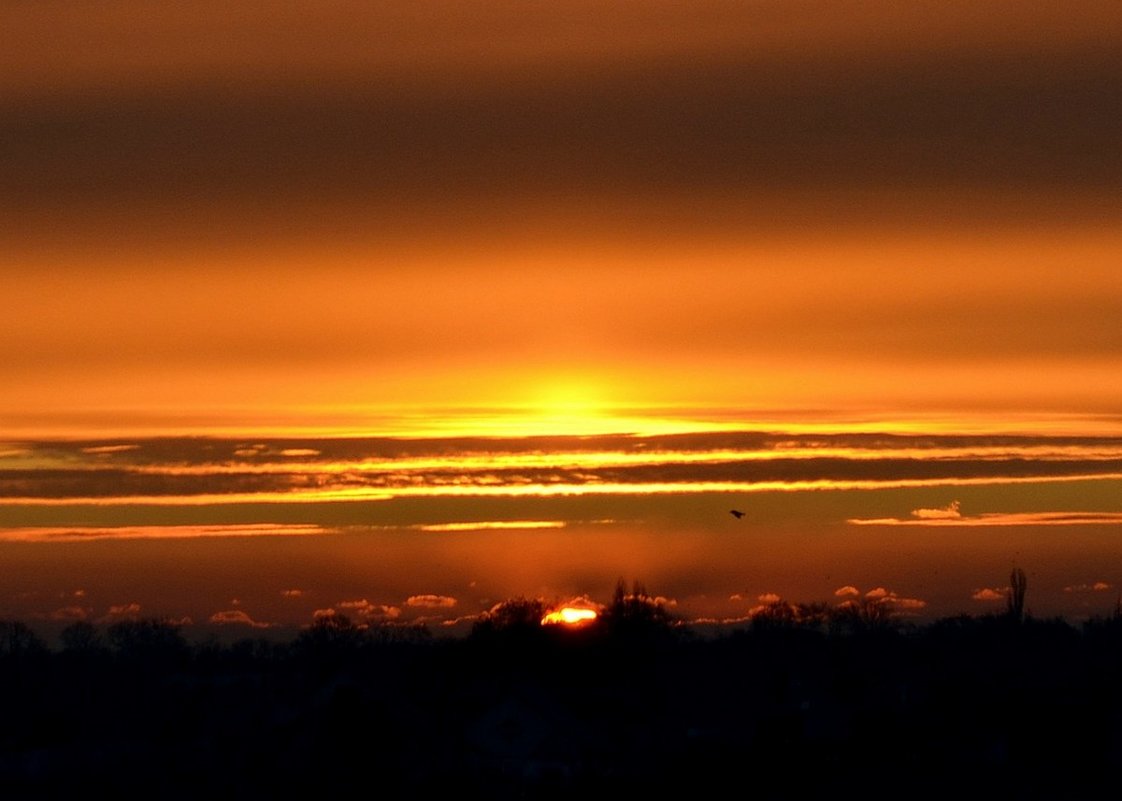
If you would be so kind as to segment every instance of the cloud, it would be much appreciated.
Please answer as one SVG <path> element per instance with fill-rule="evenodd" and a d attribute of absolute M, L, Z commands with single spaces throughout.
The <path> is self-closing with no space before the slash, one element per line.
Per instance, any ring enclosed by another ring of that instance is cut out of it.
<path fill-rule="evenodd" d="M 923 609 L 927 606 L 927 602 L 921 599 L 901 596 L 895 591 L 882 587 L 877 587 L 865 593 L 865 599 L 872 604 L 882 604 L 893 608 L 898 611 Z M 859 606 L 861 605 L 853 598 L 860 593 L 855 588 L 847 587 L 841 589 L 852 590 L 843 594 L 848 598 L 839 604 L 840 608 Z"/>
<path fill-rule="evenodd" d="M 271 624 L 253 620 L 248 613 L 243 610 L 229 610 L 217 612 L 210 616 L 209 621 L 211 623 L 222 625 L 236 624 L 237 625 L 245 625 L 254 628 L 269 628 Z"/>
<path fill-rule="evenodd" d="M 117 605 L 111 605 L 106 614 L 98 619 L 97 622 L 102 623 L 111 623 L 119 620 L 130 619 L 135 619 L 140 616 L 141 606 L 139 603 L 134 602 L 132 603 Z"/>
<path fill-rule="evenodd" d="M 304 590 L 295 588 L 293 589 L 288 589 L 281 591 L 281 595 L 286 598 L 297 598 L 301 597 L 306 594 Z"/>
<path fill-rule="evenodd" d="M 94 526 L 0 528 L 0 541 L 15 542 L 75 542 L 105 539 L 173 539 L 272 536 L 302 536 L 328 533 L 322 526 L 315 524 L 287 524 L 253 523 L 249 524 L 182 525 L 163 525 L 100 527 Z"/>
<path fill-rule="evenodd" d="M 927 602 L 921 599 L 912 598 L 894 597 L 891 602 L 897 607 L 901 609 L 915 610 L 924 608 L 927 606 Z"/>
<path fill-rule="evenodd" d="M 449 596 L 445 596 L 429 594 L 411 596 L 406 600 L 406 604 L 411 607 L 434 608 L 449 608 L 458 604 L 457 599 Z"/>
<path fill-rule="evenodd" d="M 553 520 L 544 521 L 526 520 L 516 521 L 495 521 L 459 522 L 436 524 L 420 524 L 410 527 L 416 530 L 428 532 L 453 532 L 483 530 L 500 530 L 547 529 L 564 528 L 568 525 L 565 521 Z"/>
<path fill-rule="evenodd" d="M 914 515 L 918 512 L 936 513 L 935 516 L 923 516 L 905 519 L 897 518 L 852 518 L 845 521 L 852 525 L 916 526 L 1058 526 L 1085 525 L 1122 525 L 1122 512 L 1065 512 L 985 513 L 973 516 L 951 515 L 949 507 L 943 510 L 915 510 Z"/>
<path fill-rule="evenodd" d="M 440 619 L 439 624 L 444 627 L 451 627 L 470 622 L 473 622 L 482 619 L 486 613 L 479 613 L 460 616 L 453 618 Z"/>
<path fill-rule="evenodd" d="M 86 620 L 92 613 L 92 608 L 75 606 L 68 606 L 56 610 L 49 615 L 50 619 L 55 620 L 64 620 L 75 621 Z"/>
<path fill-rule="evenodd" d="M 961 517 L 959 501 L 956 500 L 951 502 L 948 506 L 940 508 L 921 508 L 913 510 L 911 513 L 916 518 L 929 520 L 936 519 L 957 519 Z"/>
<path fill-rule="evenodd" d="M 987 602 L 1001 601 L 1007 598 L 1007 593 L 1004 589 L 988 588 L 981 588 L 976 590 L 971 597 L 973 600 Z"/>
<path fill-rule="evenodd" d="M 337 609 L 353 615 L 358 615 L 366 620 L 381 619 L 393 619 L 399 617 L 402 610 L 396 606 L 373 604 L 364 598 L 359 600 L 342 601 L 336 604 Z"/>
<path fill-rule="evenodd" d="M 1102 581 L 1097 581 L 1092 584 L 1082 584 L 1063 587 L 1064 592 L 1071 593 L 1098 592 L 1106 591 L 1111 589 L 1113 585 L 1108 582 Z"/>
<path fill-rule="evenodd" d="M 729 601 L 740 601 L 745 599 L 740 593 L 735 593 L 729 597 Z"/>
<path fill-rule="evenodd" d="M 81 448 L 81 452 L 90 455 L 108 455 L 140 449 L 138 444 L 124 444 L 122 445 L 94 446 Z"/>
<path fill-rule="evenodd" d="M 310 448 L 287 448 L 279 451 L 279 455 L 286 457 L 313 457 L 321 455 L 321 451 Z"/>
<path fill-rule="evenodd" d="M 850 585 L 846 585 L 835 590 L 834 595 L 839 597 L 854 596 L 860 595 L 859 589 Z"/>
<path fill-rule="evenodd" d="M 758 596 L 757 600 L 763 604 L 777 604 L 782 600 L 780 595 L 769 592 L 768 593 L 764 593 Z"/>

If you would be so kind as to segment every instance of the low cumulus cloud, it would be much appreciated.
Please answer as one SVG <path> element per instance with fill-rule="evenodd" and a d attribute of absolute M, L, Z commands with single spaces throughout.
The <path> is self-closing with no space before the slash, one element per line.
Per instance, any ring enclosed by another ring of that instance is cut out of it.
<path fill-rule="evenodd" d="M 98 619 L 98 623 L 112 623 L 120 620 L 135 619 L 139 617 L 141 610 L 141 604 L 134 602 L 129 604 L 111 605 L 105 615 Z"/>
<path fill-rule="evenodd" d="M 770 592 L 769 592 L 758 595 L 757 600 L 763 604 L 777 604 L 782 600 L 780 595 Z"/>
<path fill-rule="evenodd" d="M 271 624 L 253 620 L 250 615 L 243 610 L 238 609 L 217 612 L 210 616 L 209 622 L 213 624 L 224 625 L 244 625 L 253 628 L 269 628 Z"/>
<path fill-rule="evenodd" d="M 463 624 L 472 623 L 481 619 L 487 613 L 478 613 L 459 616 L 454 618 L 446 618 L 439 621 L 439 625 L 443 627 L 452 627 Z"/>
<path fill-rule="evenodd" d="M 383 620 L 394 619 L 400 616 L 401 612 L 400 607 L 381 604 L 374 604 L 363 598 L 355 600 L 342 601 L 336 604 L 335 608 L 341 613 L 358 616 L 366 620 Z"/>
<path fill-rule="evenodd" d="M 891 602 L 900 609 L 915 610 L 921 609 L 927 607 L 927 602 L 921 599 L 900 597 L 896 597 Z"/>
<path fill-rule="evenodd" d="M 925 520 L 946 519 L 957 519 L 961 517 L 959 500 L 955 500 L 945 507 L 937 508 L 922 508 L 916 509 L 911 512 L 912 516 L 916 518 Z"/>
<path fill-rule="evenodd" d="M 76 606 L 71 605 L 57 609 L 49 615 L 50 619 L 58 621 L 83 621 L 88 619 L 92 613 L 92 608 Z"/>
<path fill-rule="evenodd" d="M 454 597 L 431 594 L 424 594 L 411 596 L 406 600 L 406 605 L 413 607 L 428 608 L 432 609 L 437 608 L 450 608 L 456 606 L 458 602 Z"/>
<path fill-rule="evenodd" d="M 834 591 L 834 595 L 838 597 L 851 597 L 860 595 L 860 590 L 852 585 L 847 585 L 842 587 L 841 587 Z"/>
<path fill-rule="evenodd" d="M 971 597 L 974 601 L 989 602 L 993 602 L 1005 600 L 1007 596 L 1006 589 L 990 588 L 980 588 L 975 590 Z"/>
<path fill-rule="evenodd" d="M 1104 592 L 1111 589 L 1113 585 L 1104 581 L 1097 581 L 1091 584 L 1082 584 L 1067 586 L 1063 588 L 1064 592 L 1071 593 Z"/>
<path fill-rule="evenodd" d="M 927 602 L 921 599 L 902 596 L 895 591 L 882 587 L 877 587 L 865 593 L 865 599 L 871 603 L 888 605 L 899 611 L 907 610 L 912 611 L 922 609 L 927 606 Z M 853 600 L 846 600 L 843 604 L 852 604 Z"/>
<path fill-rule="evenodd" d="M 294 588 L 292 589 L 287 589 L 280 592 L 281 596 L 287 598 L 298 598 L 303 596 L 307 593 L 301 589 Z"/>

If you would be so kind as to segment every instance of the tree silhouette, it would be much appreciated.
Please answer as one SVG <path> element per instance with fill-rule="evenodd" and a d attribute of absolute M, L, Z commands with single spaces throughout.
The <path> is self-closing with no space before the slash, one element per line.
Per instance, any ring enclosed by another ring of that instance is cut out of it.
<path fill-rule="evenodd" d="M 1007 613 L 1010 619 L 1016 622 L 1023 622 L 1025 614 L 1024 602 L 1027 585 L 1027 578 L 1025 572 L 1019 566 L 1012 570 L 1010 577 L 1010 585 L 1007 595 Z"/>
<path fill-rule="evenodd" d="M 177 624 L 165 620 L 153 618 L 143 618 L 135 620 L 125 620 L 112 624 L 106 631 L 107 640 L 118 658 L 137 665 L 166 668 L 182 663 L 190 657 L 190 649 Z"/>
<path fill-rule="evenodd" d="M 331 652 L 356 649 L 366 642 L 366 629 L 353 622 L 348 616 L 340 614 L 318 616 L 311 626 L 299 634 L 294 645 L 299 649 L 322 655 Z"/>
<path fill-rule="evenodd" d="M 542 636 L 542 619 L 546 613 L 546 605 L 542 600 L 517 597 L 499 603 L 477 620 L 472 626 L 471 637 L 476 639 L 493 637 L 499 635 L 506 639 L 512 638 L 522 640 L 529 638 L 537 639 Z"/>
<path fill-rule="evenodd" d="M 602 616 L 610 634 L 617 636 L 632 637 L 637 635 L 650 636 L 658 632 L 664 633 L 669 631 L 674 618 L 657 599 L 649 595 L 644 585 L 636 579 L 629 594 L 624 578 L 620 577 L 617 582 L 612 600 L 605 610 Z"/>
<path fill-rule="evenodd" d="M 32 630 L 29 626 L 20 621 L 12 620 L 0 620 L 0 658 L 18 660 L 41 654 L 46 651 L 46 646 Z"/>
<path fill-rule="evenodd" d="M 64 651 L 78 653 L 89 653 L 102 650 L 104 646 L 102 639 L 95 626 L 87 621 L 75 621 L 62 630 L 60 637 Z"/>

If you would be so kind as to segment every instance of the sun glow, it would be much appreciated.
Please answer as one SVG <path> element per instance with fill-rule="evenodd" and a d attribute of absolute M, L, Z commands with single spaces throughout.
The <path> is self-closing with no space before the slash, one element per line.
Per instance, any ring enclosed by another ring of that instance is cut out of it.
<path fill-rule="evenodd" d="M 598 617 L 598 613 L 593 609 L 587 608 L 566 606 L 550 612 L 541 619 L 541 625 L 557 625 L 578 626 L 592 622 Z"/>

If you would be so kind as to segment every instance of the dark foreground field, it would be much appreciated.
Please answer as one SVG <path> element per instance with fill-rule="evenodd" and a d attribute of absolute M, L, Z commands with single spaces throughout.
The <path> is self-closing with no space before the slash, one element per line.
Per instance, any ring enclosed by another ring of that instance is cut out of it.
<path fill-rule="evenodd" d="M 1103 618 L 1083 626 L 1008 616 L 946 619 L 921 627 L 902 627 L 890 620 L 801 620 L 769 615 L 717 637 L 698 637 L 657 614 L 610 615 L 579 631 L 537 625 L 533 602 L 515 602 L 462 639 L 438 640 L 417 629 L 363 629 L 343 619 L 325 619 L 288 644 L 248 639 L 232 645 L 189 645 L 171 625 L 141 619 L 100 630 L 82 623 L 67 630 L 62 649 L 48 650 L 19 622 L 0 622 L 0 798 L 48 798 L 110 793 L 117 798 L 285 797 L 318 798 L 550 798 L 637 794 L 644 798 L 733 796 L 746 798 L 927 797 L 1078 799 L 1118 798 L 1122 780 L 1122 617 Z"/>

